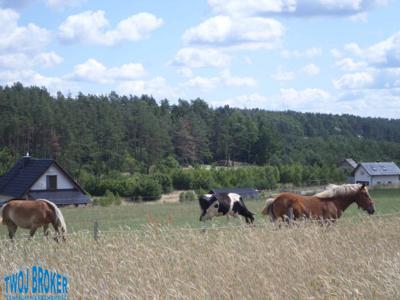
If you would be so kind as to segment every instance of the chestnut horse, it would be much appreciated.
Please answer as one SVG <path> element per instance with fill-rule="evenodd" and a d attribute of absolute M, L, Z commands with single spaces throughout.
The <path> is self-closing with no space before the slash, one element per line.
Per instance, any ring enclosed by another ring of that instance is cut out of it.
<path fill-rule="evenodd" d="M 32 238 L 39 227 L 43 226 L 44 230 L 44 236 L 48 237 L 48 227 L 51 222 L 57 234 L 56 241 L 58 241 L 58 237 L 60 237 L 65 241 L 66 226 L 63 215 L 58 207 L 53 203 L 48 200 L 42 199 L 35 200 L 11 200 L 5 203 L 2 208 L 2 218 L 0 218 L 0 223 L 2 223 L 8 227 L 9 236 L 12 240 L 18 227 L 24 228 L 30 230 L 30 235 Z"/>
<path fill-rule="evenodd" d="M 336 185 L 330 184 L 325 191 L 318 193 L 313 196 L 304 196 L 293 193 L 280 193 L 277 197 L 267 199 L 265 206 L 261 213 L 264 215 L 269 215 L 273 221 L 278 219 L 287 220 L 306 218 L 324 220 L 333 220 L 338 219 L 347 208 L 354 202 L 361 208 L 371 214 L 375 212 L 373 201 L 369 195 L 367 187 L 363 184 L 350 184 Z"/>

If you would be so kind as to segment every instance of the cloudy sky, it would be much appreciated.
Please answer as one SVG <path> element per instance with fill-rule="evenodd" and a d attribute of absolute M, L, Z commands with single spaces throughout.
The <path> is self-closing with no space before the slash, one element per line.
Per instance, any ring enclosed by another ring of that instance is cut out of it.
<path fill-rule="evenodd" d="M 80 91 L 84 93 L 107 94 L 111 91 L 128 95 L 152 94 L 156 99 L 168 98 L 173 104 L 180 98 L 189 100 L 200 97 L 215 107 L 227 104 L 238 107 L 337 113 L 400 118 L 400 1 L 392 0 L 179 0 L 104 1 L 100 0 L 0 0 L 0 84 L 4 85 L 19 81 L 26 85 L 44 86 L 53 94 L 60 90 L 65 94 L 75 95 Z"/>

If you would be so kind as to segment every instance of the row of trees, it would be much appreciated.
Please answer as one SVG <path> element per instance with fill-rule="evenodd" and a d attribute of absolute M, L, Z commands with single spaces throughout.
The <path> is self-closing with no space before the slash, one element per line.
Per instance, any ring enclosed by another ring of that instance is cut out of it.
<path fill-rule="evenodd" d="M 191 101 L 181 100 L 171 105 L 167 99 L 159 103 L 149 96 L 120 96 L 113 92 L 108 95 L 88 95 L 80 94 L 74 98 L 65 96 L 60 93 L 53 97 L 43 88 L 22 86 L 18 83 L 12 86 L 0 87 L 0 176 L 22 155 L 28 151 L 35 157 L 53 157 L 89 187 L 91 183 L 86 177 L 99 179 L 115 178 L 115 174 L 124 174 L 134 178 L 144 178 L 142 185 L 151 185 L 155 168 L 161 164 L 164 169 L 175 169 L 180 165 L 192 165 L 211 164 L 220 160 L 231 160 L 259 166 L 267 165 L 279 170 L 279 181 L 305 181 L 295 176 L 289 176 L 282 166 L 298 169 L 295 173 L 305 179 L 309 168 L 327 169 L 316 178 L 333 170 L 336 163 L 346 157 L 367 161 L 386 160 L 398 160 L 400 155 L 400 120 L 365 118 L 348 115 L 333 115 L 291 112 L 274 112 L 257 109 L 239 109 L 226 106 L 213 108 L 200 98 Z M 169 176 L 175 186 L 173 174 L 164 170 L 157 172 Z M 140 193 L 140 186 L 133 194 Z"/>
<path fill-rule="evenodd" d="M 153 173 L 148 175 L 139 174 L 127 176 L 116 173 L 111 176 L 101 177 L 100 178 L 85 172 L 81 177 L 81 182 L 90 194 L 99 196 L 104 194 L 108 191 L 125 197 L 129 197 L 133 199 L 153 200 L 159 197 L 163 193 L 167 193 L 173 190 L 195 190 L 197 194 L 206 193 L 213 188 L 232 187 L 253 187 L 259 189 L 273 189 L 277 187 L 278 183 L 289 183 L 297 185 L 312 185 L 325 184 L 329 182 L 339 182 L 344 180 L 344 174 L 334 166 L 304 166 L 300 164 L 273 166 L 253 166 L 234 168 L 224 168 L 218 167 L 204 168 L 200 167 L 184 169 L 179 167 L 171 168 L 167 168 L 164 160 L 153 170 Z M 174 158 L 168 158 L 168 162 Z"/>

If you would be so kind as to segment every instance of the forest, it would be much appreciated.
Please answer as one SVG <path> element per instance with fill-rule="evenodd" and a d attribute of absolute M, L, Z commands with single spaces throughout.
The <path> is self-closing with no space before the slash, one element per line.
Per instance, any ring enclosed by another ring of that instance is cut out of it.
<path fill-rule="evenodd" d="M 366 118 L 350 115 L 269 111 L 260 109 L 241 109 L 229 107 L 212 107 L 201 99 L 186 100 L 182 99 L 173 104 L 166 99 L 159 101 L 148 95 L 136 96 L 122 96 L 112 92 L 107 95 L 79 94 L 75 97 L 59 93 L 54 97 L 43 87 L 25 87 L 18 82 L 11 86 L 0 86 L 0 175 L 7 171 L 13 163 L 27 152 L 38 158 L 54 158 L 82 183 L 87 190 L 94 194 L 104 193 L 106 189 L 130 196 L 148 194 L 155 195 L 174 188 L 188 188 L 207 189 L 211 186 L 235 186 L 254 185 L 267 188 L 279 182 L 308 183 L 314 180 L 341 180 L 344 176 L 336 167 L 341 160 L 350 157 L 358 161 L 400 161 L 400 119 Z M 220 178 L 245 171 L 233 168 L 231 173 L 214 167 L 222 162 L 232 161 L 239 165 L 247 166 L 248 176 L 237 174 L 241 180 Z M 256 185 L 254 176 L 257 172 L 269 180 L 272 184 L 260 183 Z M 205 170 L 201 165 L 210 165 L 215 172 Z M 194 180 L 200 181 L 204 177 L 204 183 L 193 184 Z M 122 184 L 126 187 L 115 187 Z"/>

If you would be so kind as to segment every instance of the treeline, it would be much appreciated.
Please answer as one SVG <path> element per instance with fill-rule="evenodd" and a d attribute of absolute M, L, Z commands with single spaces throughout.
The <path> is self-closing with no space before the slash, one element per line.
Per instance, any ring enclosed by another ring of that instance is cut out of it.
<path fill-rule="evenodd" d="M 170 157 L 181 165 L 191 165 L 212 164 L 218 161 L 235 161 L 253 165 L 268 166 L 279 169 L 283 164 L 292 168 L 296 166 L 331 169 L 343 158 L 350 157 L 360 161 L 398 161 L 400 157 L 400 120 L 393 120 L 377 118 L 364 118 L 348 115 L 335 115 L 289 112 L 274 112 L 257 109 L 239 109 L 226 106 L 214 108 L 201 99 L 179 100 L 177 104 L 172 104 L 166 99 L 159 103 L 150 96 L 121 96 L 112 91 L 109 95 L 88 95 L 80 94 L 74 98 L 59 93 L 54 98 L 44 88 L 25 87 L 18 83 L 12 86 L 0 87 L 0 174 L 4 173 L 20 156 L 28 151 L 35 157 L 54 157 L 76 177 L 86 182 L 85 176 L 100 179 L 115 178 L 115 174 L 124 174 L 129 177 L 148 178 L 142 181 L 152 181 L 155 167 Z M 286 175 L 279 170 L 279 181 L 285 181 Z"/>
<path fill-rule="evenodd" d="M 189 168 L 184 169 L 180 167 L 176 160 L 170 157 L 162 161 L 153 168 L 152 173 L 147 175 L 139 174 L 129 175 L 129 176 L 117 173 L 107 177 L 97 177 L 84 172 L 81 176 L 81 182 L 89 193 L 96 196 L 104 195 L 110 192 L 117 195 L 131 198 L 133 200 L 152 200 L 156 199 L 163 193 L 167 193 L 173 190 L 195 190 L 197 194 L 207 193 L 214 188 L 239 187 L 253 187 L 260 190 L 277 188 L 278 183 L 290 183 L 296 185 L 313 185 L 326 184 L 329 182 L 339 182 L 344 180 L 344 175 L 339 169 L 334 166 L 305 166 L 298 164 L 274 166 L 253 166 L 234 168 L 230 168 L 212 167 L 207 169 L 203 167 Z"/>

